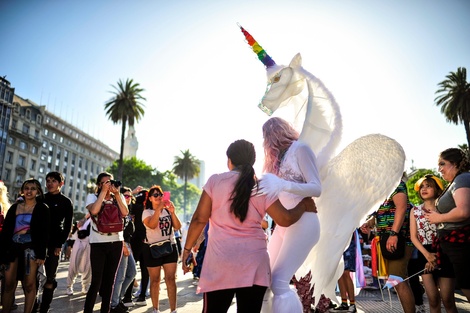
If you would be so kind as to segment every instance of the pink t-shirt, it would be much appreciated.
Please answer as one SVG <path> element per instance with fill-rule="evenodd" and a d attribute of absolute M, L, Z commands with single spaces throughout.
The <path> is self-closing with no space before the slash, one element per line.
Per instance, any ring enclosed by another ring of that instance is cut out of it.
<path fill-rule="evenodd" d="M 239 174 L 236 170 L 211 176 L 203 188 L 212 200 L 212 210 L 209 224 L 208 241 L 197 292 L 203 292 L 253 286 L 251 285 L 269 286 L 271 282 L 271 274 L 269 256 L 267 250 L 266 236 L 261 226 L 266 210 L 277 198 L 269 198 L 263 195 L 256 195 L 251 197 L 247 216 L 243 223 L 230 212 L 230 196 Z"/>

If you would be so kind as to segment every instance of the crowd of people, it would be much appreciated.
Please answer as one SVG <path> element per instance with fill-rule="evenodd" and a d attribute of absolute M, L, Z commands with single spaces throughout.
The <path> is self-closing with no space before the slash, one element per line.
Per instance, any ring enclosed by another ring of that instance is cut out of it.
<path fill-rule="evenodd" d="M 255 146 L 242 138 L 230 144 L 226 152 L 228 171 L 210 176 L 206 184 L 190 223 L 182 223 L 177 216 L 174 203 L 165 196 L 161 186 L 129 188 L 115 181 L 111 173 L 103 172 L 98 175 L 96 190 L 86 197 L 87 215 L 73 224 L 73 202 L 61 192 L 65 177 L 60 172 L 49 172 L 46 177 L 46 194 L 38 180 L 32 178 L 24 181 L 18 198 L 10 204 L 5 185 L 0 182 L 0 229 L 1 297 L 3 312 L 8 313 L 14 309 L 17 281 L 21 281 L 25 296 L 24 312 L 48 312 L 53 304 L 54 291 L 57 287 L 56 276 L 62 249 L 68 240 L 71 247 L 66 293 L 73 296 L 76 276 L 81 275 L 82 293 L 86 295 L 83 312 L 91 313 L 100 294 L 100 312 L 125 313 L 134 305 L 147 305 L 146 298 L 149 294 L 154 313 L 159 313 L 160 284 L 162 271 L 171 313 L 177 313 L 177 264 L 181 260 L 183 273 L 191 272 L 198 280 L 197 293 L 203 293 L 203 312 L 227 312 L 235 296 L 238 312 L 304 312 L 304 308 L 292 284 L 293 276 L 318 240 L 320 227 L 314 198 L 321 197 L 322 188 L 314 152 L 299 140 L 299 135 L 285 120 L 271 117 L 263 126 L 265 161 L 263 179 L 259 180 L 253 167 L 256 160 Z M 394 286 L 405 313 L 422 312 L 423 304 L 418 301 L 421 290 L 408 279 L 415 269 L 419 270 L 431 313 L 441 312 L 441 301 L 447 313 L 457 313 L 454 295 L 456 287 L 470 300 L 470 164 L 467 153 L 458 148 L 449 148 L 439 155 L 438 170 L 446 184 L 436 175 L 427 175 L 418 180 L 414 187 L 423 203 L 414 205 L 410 202 L 404 176 L 390 196 L 359 229 L 367 235 L 373 230 L 377 237 L 377 246 L 386 274 L 400 277 L 404 281 Z M 356 231 L 344 255 L 344 273 L 338 279 L 342 303 L 331 312 L 357 312 L 350 272 L 355 272 Z M 99 218 L 104 210 L 114 212 L 122 223 L 109 231 L 104 231 Z M 140 288 L 134 295 L 133 290 L 137 285 L 137 264 L 140 264 Z M 268 220 L 273 221 L 274 229 L 266 225 Z"/>

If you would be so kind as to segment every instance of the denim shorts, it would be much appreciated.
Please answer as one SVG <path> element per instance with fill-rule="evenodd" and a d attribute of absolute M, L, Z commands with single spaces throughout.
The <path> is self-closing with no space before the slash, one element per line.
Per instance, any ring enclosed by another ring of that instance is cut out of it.
<path fill-rule="evenodd" d="M 29 243 L 33 240 L 31 240 L 31 235 L 30 233 L 26 233 L 24 234 L 14 234 L 12 238 L 13 242 L 18 244 L 22 244 Z"/>

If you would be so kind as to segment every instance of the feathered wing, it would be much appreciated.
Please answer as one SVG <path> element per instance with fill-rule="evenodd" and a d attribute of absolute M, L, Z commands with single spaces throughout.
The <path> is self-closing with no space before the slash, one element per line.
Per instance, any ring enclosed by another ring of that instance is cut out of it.
<path fill-rule="evenodd" d="M 391 138 L 378 134 L 364 136 L 354 141 L 335 157 L 335 151 L 341 140 L 342 124 L 340 109 L 333 96 L 320 80 L 301 67 L 301 57 L 298 53 L 287 67 L 277 66 L 268 71 L 268 77 L 274 82 L 259 105 L 264 111 L 283 118 L 292 123 L 300 132 L 300 140 L 309 145 L 317 157 L 317 165 L 322 183 L 322 194 L 316 201 L 321 232 L 319 241 L 312 250 L 303 265 L 296 273 L 297 277 L 305 276 L 311 269 L 314 288 L 314 296 L 317 303 L 322 294 L 330 298 L 334 298 L 337 281 L 343 271 L 342 255 L 349 243 L 354 229 L 360 226 L 361 221 L 381 203 L 396 187 L 404 171 L 405 154 L 400 144 Z M 271 79 L 276 75 L 281 78 L 278 80 Z"/>
<path fill-rule="evenodd" d="M 400 144 L 391 138 L 378 134 L 370 134 L 355 140 L 328 163 L 322 183 L 322 194 L 316 201 L 321 232 L 319 241 L 312 250 L 302 266 L 297 272 L 296 276 L 304 276 L 310 269 L 312 273 L 312 285 L 314 285 L 314 295 L 316 303 L 322 294 L 334 300 L 337 281 L 343 270 L 343 265 L 339 266 L 342 255 L 349 243 L 353 232 L 363 221 L 366 216 L 372 212 L 391 194 L 398 184 L 404 170 L 405 154 Z"/>

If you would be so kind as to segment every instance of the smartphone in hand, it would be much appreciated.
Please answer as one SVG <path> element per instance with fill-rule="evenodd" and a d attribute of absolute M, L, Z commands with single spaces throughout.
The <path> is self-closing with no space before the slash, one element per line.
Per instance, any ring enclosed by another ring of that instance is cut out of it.
<path fill-rule="evenodd" d="M 161 200 L 166 201 L 170 201 L 171 192 L 167 191 L 164 191 L 163 194 L 163 199 Z"/>
<path fill-rule="evenodd" d="M 193 252 L 190 252 L 189 255 L 185 261 L 186 266 L 190 267 L 190 271 L 192 271 L 194 267 L 194 257 Z"/>

